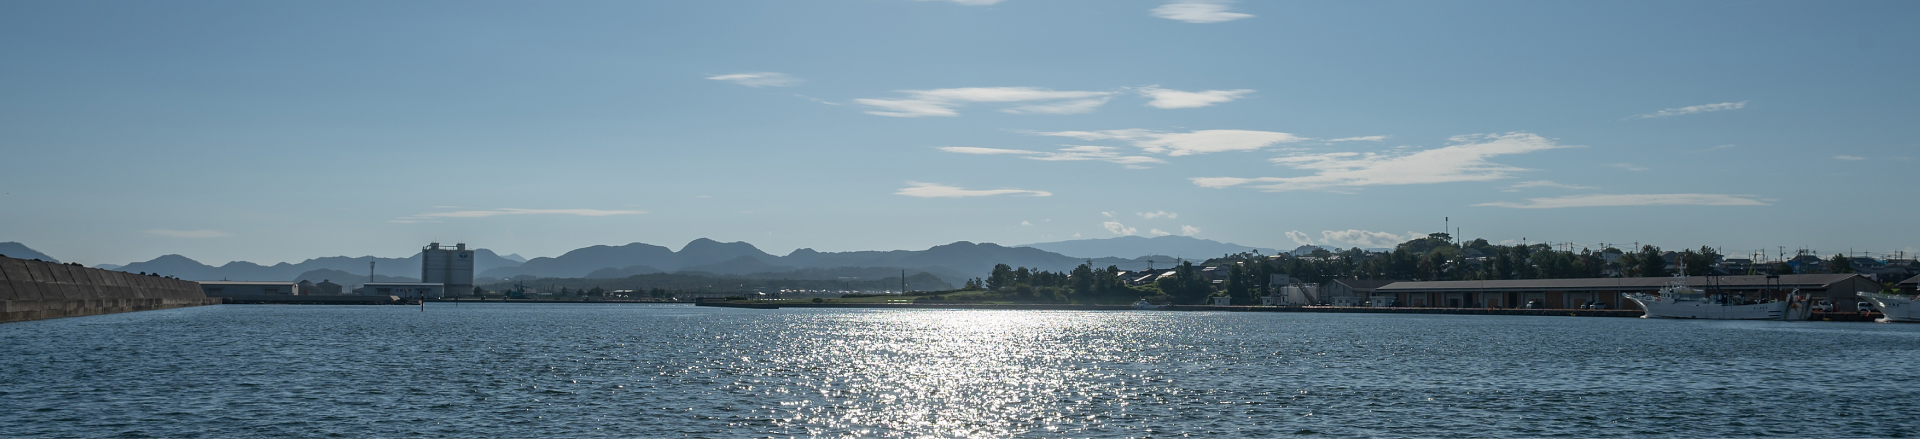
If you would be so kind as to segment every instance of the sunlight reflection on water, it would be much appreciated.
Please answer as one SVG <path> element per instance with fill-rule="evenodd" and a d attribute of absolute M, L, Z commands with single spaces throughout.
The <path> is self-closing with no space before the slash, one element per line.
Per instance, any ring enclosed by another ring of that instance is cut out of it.
<path fill-rule="evenodd" d="M 1917 402 L 1910 377 L 1872 372 L 1920 360 L 1912 341 L 1920 325 L 1762 322 L 1716 322 L 1544 317 L 1220 313 L 888 310 L 745 310 L 633 305 L 468 305 L 443 307 L 220 306 L 0 325 L 0 425 L 5 436 L 674 436 L 1081 437 L 1334 435 L 1339 436 L 1911 436 L 1920 423 L 1896 412 Z"/>

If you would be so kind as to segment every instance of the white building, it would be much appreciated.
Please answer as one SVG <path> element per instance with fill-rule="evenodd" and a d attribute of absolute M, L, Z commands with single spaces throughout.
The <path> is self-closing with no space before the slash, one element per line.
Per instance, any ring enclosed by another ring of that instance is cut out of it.
<path fill-rule="evenodd" d="M 421 283 L 443 284 L 445 288 L 439 293 L 451 297 L 471 296 L 473 291 L 474 259 L 474 252 L 466 248 L 465 243 L 459 243 L 453 248 L 443 248 L 436 241 L 423 249 Z"/>

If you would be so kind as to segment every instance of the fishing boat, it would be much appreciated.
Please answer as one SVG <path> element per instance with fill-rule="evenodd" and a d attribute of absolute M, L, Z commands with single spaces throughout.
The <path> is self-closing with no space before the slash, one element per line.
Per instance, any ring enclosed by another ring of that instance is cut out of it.
<path fill-rule="evenodd" d="M 1624 295 L 1646 311 L 1642 318 L 1708 319 L 1721 320 L 1804 320 L 1810 313 L 1806 300 L 1796 289 L 1784 300 L 1765 299 L 1753 301 L 1742 296 L 1718 291 L 1701 291 L 1688 286 L 1685 276 L 1676 276 L 1674 280 L 1656 294 L 1632 293 Z"/>
<path fill-rule="evenodd" d="M 1870 292 L 1858 292 L 1857 295 L 1863 299 L 1872 302 L 1877 309 L 1882 313 L 1883 317 L 1875 321 L 1883 322 L 1920 322 L 1920 312 L 1916 312 L 1916 302 L 1920 302 L 1920 296 L 1907 296 Z"/>
<path fill-rule="evenodd" d="M 1160 309 L 1162 305 L 1157 305 L 1153 304 L 1146 299 L 1142 299 L 1132 304 L 1132 308 L 1138 310 L 1151 310 Z"/>

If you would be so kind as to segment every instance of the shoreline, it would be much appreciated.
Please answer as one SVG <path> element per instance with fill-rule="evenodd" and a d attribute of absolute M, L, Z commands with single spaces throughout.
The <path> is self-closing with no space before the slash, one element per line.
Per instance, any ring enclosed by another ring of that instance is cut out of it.
<path fill-rule="evenodd" d="M 1643 310 L 1519 309 L 1485 308 L 1337 307 L 1327 306 L 1296 307 L 1266 306 L 1168 305 L 1157 309 L 1140 311 L 1173 311 L 1335 313 L 1376 314 L 1481 315 L 1640 318 L 1645 314 Z M 1126 311 L 1135 309 L 1128 305 L 1034 304 L 942 304 L 920 303 L 884 304 L 876 303 L 785 303 L 708 301 L 694 303 L 699 306 L 758 309 L 805 308 L 904 309 L 1018 310 L 1105 311 Z M 1814 312 L 1806 321 L 1857 322 L 1874 322 L 1878 315 L 1847 312 L 1822 313 Z"/>

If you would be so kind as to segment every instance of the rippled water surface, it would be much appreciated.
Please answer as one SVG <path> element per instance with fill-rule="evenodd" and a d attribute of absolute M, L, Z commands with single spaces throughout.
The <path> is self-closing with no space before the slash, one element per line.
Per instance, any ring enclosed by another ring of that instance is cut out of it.
<path fill-rule="evenodd" d="M 1649 436 L 1904 437 L 1919 435 L 1920 325 L 1804 322 L 1719 322 L 1603 318 L 1349 314 L 884 310 L 739 310 L 670 305 L 430 305 L 419 308 L 233 305 L 0 324 L 0 436 L 247 437 L 535 436 L 748 437 L 831 436 L 892 437 L 1165 437 L 1178 436 L 1645 437 Z"/>

